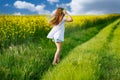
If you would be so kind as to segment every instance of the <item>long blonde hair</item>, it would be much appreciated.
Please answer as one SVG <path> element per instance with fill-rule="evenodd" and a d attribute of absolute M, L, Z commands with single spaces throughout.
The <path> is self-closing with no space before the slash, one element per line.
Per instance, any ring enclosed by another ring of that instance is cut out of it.
<path fill-rule="evenodd" d="M 65 15 L 63 11 L 65 9 L 60 7 L 58 8 L 57 9 L 54 16 L 52 20 L 50 20 L 49 24 L 52 25 L 58 25 L 62 20 Z"/>

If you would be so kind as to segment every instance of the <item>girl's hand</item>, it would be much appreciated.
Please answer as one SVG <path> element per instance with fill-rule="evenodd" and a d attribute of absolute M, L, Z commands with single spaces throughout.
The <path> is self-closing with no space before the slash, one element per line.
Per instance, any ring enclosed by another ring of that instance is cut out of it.
<path fill-rule="evenodd" d="M 64 14 L 68 14 L 66 10 L 63 10 L 63 12 Z"/>

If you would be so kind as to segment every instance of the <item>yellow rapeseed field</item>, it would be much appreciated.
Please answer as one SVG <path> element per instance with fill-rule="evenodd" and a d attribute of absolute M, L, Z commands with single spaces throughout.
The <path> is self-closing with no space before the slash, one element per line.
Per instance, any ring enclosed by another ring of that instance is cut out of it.
<path fill-rule="evenodd" d="M 35 39 L 39 37 L 40 38 L 45 37 L 45 36 L 50 29 L 51 27 L 49 26 L 47 17 L 44 15 L 45 16 L 40 15 L 28 16 L 19 16 L 5 15 L 1 15 L 0 18 L 0 46 L 4 47 L 9 45 L 13 43 L 15 44 L 17 43 L 21 43 L 25 41 L 25 40 L 29 40 L 35 38 Z M 70 26 L 74 27 L 75 26 L 83 26 L 88 24 L 91 23 L 90 27 L 93 24 L 99 23 L 102 19 L 103 22 L 106 18 L 107 19 L 117 16 L 116 17 L 119 15 L 107 15 L 93 16 L 91 15 L 87 16 L 83 16 L 77 15 L 79 16 L 73 16 L 73 20 L 74 20 L 72 23 L 68 24 L 66 24 L 66 27 Z"/>

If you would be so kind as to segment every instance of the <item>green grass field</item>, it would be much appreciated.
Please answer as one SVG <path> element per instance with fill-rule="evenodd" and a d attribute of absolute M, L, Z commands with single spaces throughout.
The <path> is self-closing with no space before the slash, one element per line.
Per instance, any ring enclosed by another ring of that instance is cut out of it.
<path fill-rule="evenodd" d="M 84 19 L 84 23 L 80 24 L 80 22 L 74 22 L 66 25 L 65 40 L 63 44 L 61 55 L 61 61 L 58 65 L 54 66 L 51 64 L 53 59 L 56 48 L 55 44 L 50 40 L 46 38 L 47 33 L 49 32 L 51 28 L 44 22 L 44 18 L 33 16 L 32 17 L 26 16 L 18 18 L 13 16 L 7 16 L 11 18 L 9 19 L 5 16 L 4 17 L 4 22 L 0 21 L 0 31 L 1 29 L 0 36 L 0 68 L 0 80 L 120 80 L 120 48 L 120 19 L 120 15 L 114 16 L 116 15 L 111 15 L 113 16 L 106 17 L 101 19 L 100 17 L 96 18 L 97 17 L 93 16 L 95 20 L 91 22 L 91 18 L 92 17 L 88 16 Z M 3 19 L 0 15 L 0 20 L 3 20 Z M 79 15 L 79 19 L 83 21 Z M 76 20 L 76 16 L 72 19 Z M 25 20 L 22 22 L 21 18 Z M 20 23 L 15 20 L 21 21 Z M 39 20 L 43 21 L 41 22 L 41 24 Z M 43 24 L 46 24 L 46 25 L 43 26 Z M 29 23 L 26 25 L 24 24 Z M 89 18 L 88 20 L 86 19 Z"/>

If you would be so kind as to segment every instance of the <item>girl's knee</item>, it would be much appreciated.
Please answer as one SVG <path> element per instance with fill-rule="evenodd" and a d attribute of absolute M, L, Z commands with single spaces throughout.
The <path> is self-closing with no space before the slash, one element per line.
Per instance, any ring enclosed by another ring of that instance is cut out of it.
<path fill-rule="evenodd" d="M 61 48 L 57 49 L 58 52 L 62 51 L 61 50 Z"/>

